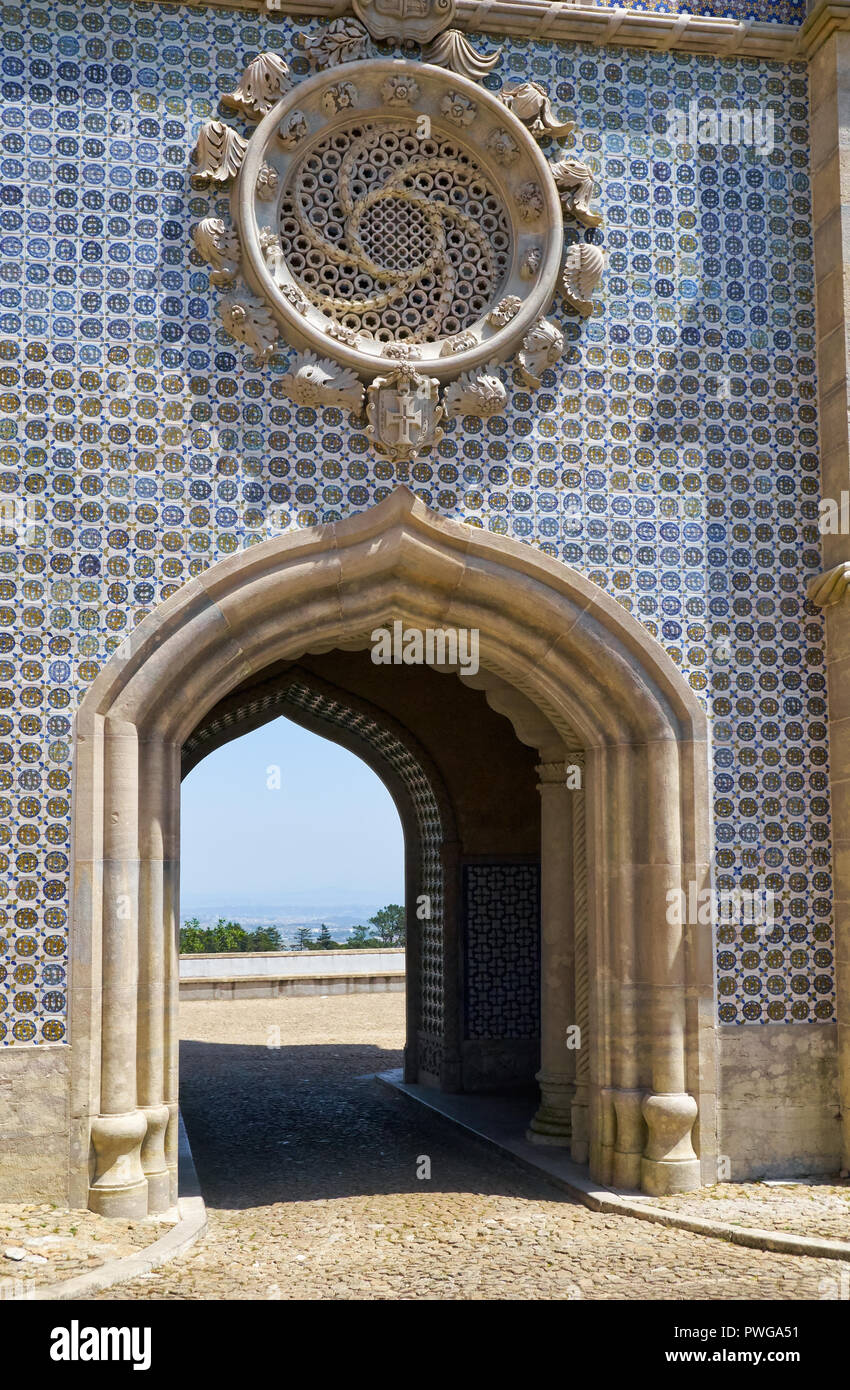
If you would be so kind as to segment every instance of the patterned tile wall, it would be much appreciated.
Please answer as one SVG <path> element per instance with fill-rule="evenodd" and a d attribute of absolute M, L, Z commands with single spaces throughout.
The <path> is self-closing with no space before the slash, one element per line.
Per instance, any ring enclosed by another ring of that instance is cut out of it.
<path fill-rule="evenodd" d="M 563 363 L 532 399 L 512 369 L 508 411 L 470 428 L 451 420 L 439 449 L 413 465 L 410 482 L 438 511 L 538 546 L 590 575 L 659 638 L 714 717 L 716 886 L 772 887 L 781 897 L 781 921 L 766 942 L 750 929 L 722 928 L 718 964 L 720 1019 L 734 1023 L 832 1018 L 829 819 L 822 622 L 804 599 L 806 579 L 818 568 L 814 315 L 805 68 L 759 61 L 511 42 L 488 86 L 529 75 L 549 85 L 559 115 L 576 119 L 583 134 L 575 150 L 597 170 L 609 263 L 596 315 L 588 322 L 555 305 L 569 342 Z M 1 8 L 0 243 L 0 1029 L 6 1045 L 64 1038 L 71 724 L 75 705 L 105 659 L 152 606 L 209 564 L 280 529 L 340 517 L 380 500 L 398 478 L 339 410 L 296 407 L 278 389 L 287 354 L 259 371 L 221 330 L 206 270 L 190 247 L 191 225 L 226 202 L 191 186 L 188 156 L 200 125 L 257 50 L 294 51 L 292 21 L 200 7 L 62 1 Z M 667 114 L 696 102 L 768 109 L 775 120 L 773 149 L 675 145 L 668 137 Z"/>
<path fill-rule="evenodd" d="M 464 1007 L 464 1036 L 468 1039 L 536 1039 L 540 1033 L 540 867 L 535 864 L 476 864 L 463 867 Z"/>

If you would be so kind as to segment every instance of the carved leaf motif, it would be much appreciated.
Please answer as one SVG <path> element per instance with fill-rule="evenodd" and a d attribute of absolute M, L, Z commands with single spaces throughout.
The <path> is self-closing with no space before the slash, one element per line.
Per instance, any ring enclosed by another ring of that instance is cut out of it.
<path fill-rule="evenodd" d="M 357 21 L 350 19 L 337 19 L 316 35 L 305 35 L 300 33 L 295 36 L 295 42 L 306 54 L 312 66 L 319 70 L 367 57 L 372 47 L 365 27 Z"/>
<path fill-rule="evenodd" d="M 590 297 L 593 291 L 600 282 L 604 267 L 604 253 L 598 246 L 585 242 L 573 243 L 568 249 L 561 281 L 564 297 L 571 306 L 584 316 L 588 316 L 592 313 L 593 307 Z"/>
<path fill-rule="evenodd" d="M 444 402 L 448 416 L 476 415 L 485 418 L 501 412 L 507 404 L 507 392 L 500 378 L 491 371 L 484 368 L 461 375 L 457 381 L 451 383 L 445 390 Z"/>
<path fill-rule="evenodd" d="M 221 308 L 222 320 L 226 331 L 238 341 L 244 343 L 252 351 L 259 362 L 263 363 L 267 361 L 273 352 L 279 336 L 279 331 L 269 309 L 263 304 L 247 299 L 223 301 Z"/>
<path fill-rule="evenodd" d="M 480 80 L 496 66 L 503 51 L 500 47 L 490 54 L 480 54 L 472 46 L 461 31 L 454 29 L 449 29 L 435 39 L 426 48 L 423 53 L 424 60 L 428 63 L 440 66 L 473 80 Z"/>
<path fill-rule="evenodd" d="M 333 406 L 359 413 L 363 407 L 364 388 L 353 370 L 341 367 L 329 359 L 321 359 L 311 352 L 297 356 L 288 372 L 281 379 L 282 388 L 291 399 L 297 403 L 313 407 Z"/>
<path fill-rule="evenodd" d="M 207 217 L 194 227 L 193 234 L 194 244 L 200 256 L 213 268 L 209 278 L 212 284 L 221 285 L 232 282 L 238 272 L 240 256 L 240 249 L 238 237 L 235 231 L 226 227 L 222 219 L 214 217 Z"/>
<path fill-rule="evenodd" d="M 602 215 L 591 210 L 589 206 L 589 201 L 593 194 L 595 184 L 592 172 L 588 166 L 579 160 L 566 158 L 554 165 L 550 166 L 552 175 L 565 206 L 584 226 L 593 227 L 599 226 L 603 221 Z"/>
<path fill-rule="evenodd" d="M 248 143 L 231 127 L 221 120 L 208 120 L 201 128 L 192 158 L 198 166 L 196 178 L 223 184 L 235 177 L 241 167 Z"/>
<path fill-rule="evenodd" d="M 278 128 L 278 139 L 281 146 L 286 150 L 294 148 L 307 132 L 308 128 L 307 121 L 302 111 L 295 110 L 281 122 Z"/>
<path fill-rule="evenodd" d="M 254 59 L 246 68 L 235 90 L 222 98 L 222 104 L 243 114 L 250 119 L 259 120 L 293 87 L 288 65 L 280 55 L 273 52 L 266 52 Z"/>

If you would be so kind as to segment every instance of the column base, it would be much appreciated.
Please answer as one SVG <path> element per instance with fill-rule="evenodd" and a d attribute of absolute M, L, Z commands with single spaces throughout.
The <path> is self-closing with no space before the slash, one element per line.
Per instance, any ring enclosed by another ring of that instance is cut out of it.
<path fill-rule="evenodd" d="M 649 1195 L 658 1196 L 696 1190 L 701 1186 L 700 1163 L 692 1147 L 691 1134 L 697 1115 L 697 1102 L 688 1093 L 656 1093 L 645 1097 L 642 1108 L 648 1131 L 646 1150 L 641 1162 L 641 1189 Z"/>
<path fill-rule="evenodd" d="M 140 1107 L 148 1126 L 141 1147 L 141 1165 L 146 1178 L 148 1191 L 148 1214 L 155 1215 L 167 1210 L 171 1204 L 170 1197 L 170 1181 L 165 1152 L 166 1129 L 170 1118 L 169 1106 L 164 1105 Z"/>
<path fill-rule="evenodd" d="M 99 1116 L 91 1121 L 91 1138 L 96 1157 L 96 1176 L 89 1189 L 89 1208 L 102 1216 L 132 1219 L 142 1218 L 148 1214 L 148 1184 L 141 1165 L 141 1146 L 147 1130 L 146 1118 L 138 1109 L 124 1114 Z"/>

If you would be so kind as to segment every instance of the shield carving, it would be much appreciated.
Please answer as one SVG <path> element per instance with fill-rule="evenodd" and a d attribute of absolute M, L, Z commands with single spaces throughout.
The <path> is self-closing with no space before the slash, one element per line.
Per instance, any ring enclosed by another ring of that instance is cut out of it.
<path fill-rule="evenodd" d="M 455 15 L 455 0 L 353 0 L 353 10 L 375 40 L 392 38 L 426 44 L 450 24 Z"/>
<path fill-rule="evenodd" d="M 440 441 L 442 434 L 440 425 L 444 412 L 439 400 L 439 382 L 434 378 L 423 377 L 408 366 L 403 365 L 387 376 L 377 377 L 367 389 L 368 436 L 378 451 L 395 460 L 408 461 Z"/>

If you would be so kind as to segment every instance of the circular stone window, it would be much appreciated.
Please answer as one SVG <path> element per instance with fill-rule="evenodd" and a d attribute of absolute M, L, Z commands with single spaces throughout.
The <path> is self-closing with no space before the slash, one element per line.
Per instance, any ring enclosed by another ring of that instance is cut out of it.
<path fill-rule="evenodd" d="M 511 355 L 549 306 L 560 270 L 563 230 L 558 192 L 546 161 L 528 130 L 495 96 L 469 80 L 441 68 L 400 60 L 367 60 L 322 73 L 294 88 L 267 113 L 250 139 L 233 196 L 246 280 L 268 305 L 288 341 L 341 362 L 366 378 L 403 360 L 441 381 Z"/>

